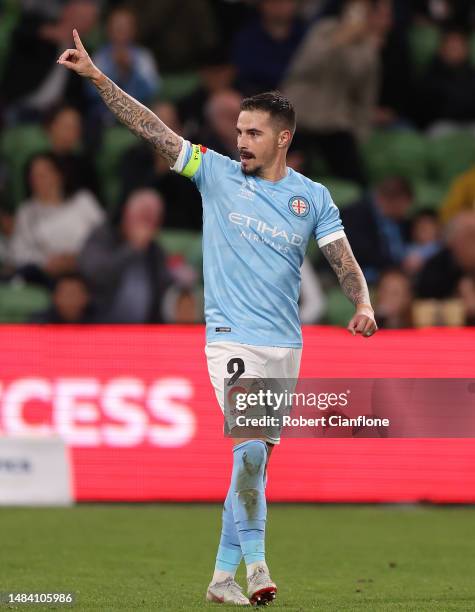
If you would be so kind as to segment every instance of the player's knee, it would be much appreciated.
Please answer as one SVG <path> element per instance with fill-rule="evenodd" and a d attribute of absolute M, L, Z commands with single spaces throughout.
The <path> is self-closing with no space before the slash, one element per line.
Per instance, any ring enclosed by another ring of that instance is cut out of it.
<path fill-rule="evenodd" d="M 237 470 L 237 475 L 236 490 L 252 488 L 255 482 L 262 478 L 265 469 L 267 458 L 267 450 L 265 442 L 258 440 L 250 440 L 238 446 L 234 449 L 234 460 Z"/>

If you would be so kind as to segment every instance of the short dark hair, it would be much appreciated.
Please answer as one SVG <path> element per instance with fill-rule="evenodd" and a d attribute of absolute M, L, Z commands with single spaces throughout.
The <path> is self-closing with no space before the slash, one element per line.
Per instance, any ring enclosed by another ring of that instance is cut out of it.
<path fill-rule="evenodd" d="M 290 101 L 278 91 L 269 91 L 249 97 L 243 99 L 241 106 L 241 111 L 252 111 L 254 110 L 268 112 L 272 118 L 278 121 L 283 125 L 285 129 L 289 129 L 293 133 L 295 132 L 296 122 L 295 110 Z"/>
<path fill-rule="evenodd" d="M 81 285 L 88 295 L 90 294 L 90 289 L 86 280 L 79 272 L 75 271 L 69 271 L 71 272 L 66 272 L 60 275 L 54 280 L 53 287 L 53 292 L 56 293 L 62 283 L 76 283 Z"/>
<path fill-rule="evenodd" d="M 60 283 L 64 281 L 77 282 L 87 287 L 87 283 L 83 275 L 76 271 L 69 271 L 71 272 L 66 272 L 59 275 L 56 279 L 55 284 L 55 288 Z"/>
<path fill-rule="evenodd" d="M 439 216 L 438 211 L 434 210 L 434 208 L 427 206 L 425 206 L 418 209 L 412 214 L 410 218 L 412 223 L 422 218 L 426 218 L 428 217 L 434 220 L 438 220 Z"/>
<path fill-rule="evenodd" d="M 65 111 L 73 111 L 77 113 L 81 118 L 81 116 L 77 108 L 71 105 L 62 102 L 52 106 L 47 110 L 43 117 L 43 124 L 46 129 L 49 129 L 52 124 L 57 118 L 59 115 Z"/>
<path fill-rule="evenodd" d="M 67 198 L 73 195 L 75 191 L 73 187 L 72 181 L 67 169 L 65 161 L 62 157 L 50 151 L 44 151 L 33 154 L 27 161 L 24 168 L 24 172 L 27 198 L 32 196 L 32 191 L 30 177 L 32 167 L 38 159 L 43 159 L 49 162 L 54 167 L 61 177 L 63 196 Z"/>

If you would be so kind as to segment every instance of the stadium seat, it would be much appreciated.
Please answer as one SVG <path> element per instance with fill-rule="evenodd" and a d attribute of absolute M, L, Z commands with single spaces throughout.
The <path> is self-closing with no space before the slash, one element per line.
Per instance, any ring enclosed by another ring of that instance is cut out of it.
<path fill-rule="evenodd" d="M 97 157 L 97 168 L 102 181 L 105 199 L 108 206 L 116 206 L 120 190 L 119 163 L 122 155 L 132 146 L 139 142 L 138 138 L 130 131 L 122 126 L 118 125 L 109 128 L 104 131 L 101 147 Z"/>
<path fill-rule="evenodd" d="M 333 200 L 338 208 L 342 209 L 352 204 L 361 198 L 363 191 L 360 185 L 353 182 L 333 177 L 324 177 L 319 180 L 329 190 Z"/>
<path fill-rule="evenodd" d="M 3 74 L 4 65 L 8 55 L 10 43 L 11 35 L 21 15 L 21 8 L 20 3 L 16 0 L 4 0 L 2 8 L 0 10 L 0 79 Z"/>
<path fill-rule="evenodd" d="M 0 284 L 0 323 L 18 323 L 27 322 L 33 313 L 46 308 L 50 301 L 49 292 L 45 289 L 36 286 L 10 283 L 11 284 Z"/>
<path fill-rule="evenodd" d="M 429 168 L 427 147 L 425 137 L 411 130 L 376 130 L 363 146 L 363 153 L 371 182 L 376 182 L 390 175 L 400 175 L 412 181 L 427 178 Z"/>
<path fill-rule="evenodd" d="M 417 180 L 413 184 L 415 195 L 415 200 L 412 212 L 422 209 L 430 209 L 437 210 L 440 206 L 446 194 L 446 188 L 438 182 L 426 180 Z"/>
<path fill-rule="evenodd" d="M 412 307 L 412 315 L 415 328 L 419 328 L 440 326 L 459 327 L 465 325 L 465 313 L 462 301 L 458 298 L 444 299 L 446 300 L 428 299 L 418 299 L 413 302 Z"/>
<path fill-rule="evenodd" d="M 422 71 L 432 59 L 438 48 L 440 37 L 440 33 L 437 27 L 429 24 L 414 24 L 411 28 L 409 34 L 409 41 L 412 59 L 416 70 Z"/>
<path fill-rule="evenodd" d="M 444 187 L 448 187 L 455 177 L 466 171 L 475 164 L 475 137 L 471 133 L 464 131 L 458 131 L 435 137 L 428 141 L 428 153 L 430 169 L 430 175 L 441 183 Z"/>
<path fill-rule="evenodd" d="M 199 86 L 199 77 L 197 73 L 191 72 L 185 73 L 162 75 L 162 81 L 160 93 L 160 98 L 165 101 L 175 102 L 193 92 Z"/>
<path fill-rule="evenodd" d="M 340 287 L 333 287 L 326 292 L 327 304 L 327 309 L 325 319 L 328 324 L 338 326 L 346 327 L 348 324 L 355 311 L 353 305 L 343 293 Z"/>
<path fill-rule="evenodd" d="M 46 134 L 40 126 L 35 124 L 25 124 L 5 129 L 0 140 L 0 153 L 7 163 L 11 174 L 11 196 L 15 206 L 19 204 L 24 198 L 26 193 L 24 181 L 24 177 L 25 165 L 31 156 L 35 154 L 49 149 L 50 147 Z"/>
<path fill-rule="evenodd" d="M 194 267 L 201 274 L 202 262 L 202 233 L 193 231 L 174 229 L 161 229 L 158 240 L 166 252 L 170 255 L 182 255 L 188 263 Z"/>

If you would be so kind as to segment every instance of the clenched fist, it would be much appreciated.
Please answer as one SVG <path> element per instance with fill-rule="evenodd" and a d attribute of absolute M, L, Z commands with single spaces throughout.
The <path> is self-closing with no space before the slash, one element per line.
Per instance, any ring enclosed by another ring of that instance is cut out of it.
<path fill-rule="evenodd" d="M 378 330 L 373 311 L 370 305 L 366 304 L 359 304 L 357 307 L 356 312 L 348 324 L 347 328 L 353 335 L 360 334 L 366 337 L 370 337 Z"/>

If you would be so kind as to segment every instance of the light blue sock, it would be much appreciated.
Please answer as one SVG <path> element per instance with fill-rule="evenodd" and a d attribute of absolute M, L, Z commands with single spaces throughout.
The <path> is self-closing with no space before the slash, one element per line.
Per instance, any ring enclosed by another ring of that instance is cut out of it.
<path fill-rule="evenodd" d="M 234 447 L 233 453 L 234 457 L 232 479 L 231 483 L 233 512 L 242 552 L 246 565 L 265 560 L 265 528 L 267 511 L 265 494 L 264 477 L 267 455 L 267 448 L 266 443 L 260 440 L 249 440 Z"/>
<path fill-rule="evenodd" d="M 230 485 L 224 504 L 222 516 L 222 529 L 220 542 L 216 559 L 215 570 L 220 571 L 228 572 L 235 575 L 242 558 L 242 553 L 233 513 L 232 504 L 232 488 Z"/>

